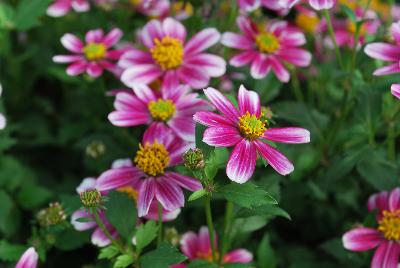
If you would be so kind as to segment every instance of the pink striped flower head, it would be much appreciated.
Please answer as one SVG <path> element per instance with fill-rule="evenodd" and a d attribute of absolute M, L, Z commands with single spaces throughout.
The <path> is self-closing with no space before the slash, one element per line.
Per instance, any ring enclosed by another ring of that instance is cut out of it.
<path fill-rule="evenodd" d="M 157 123 L 163 123 L 173 130 L 177 136 L 185 140 L 194 142 L 195 132 L 195 123 L 193 120 L 194 113 L 201 110 L 206 110 L 210 108 L 207 102 L 199 98 L 197 93 L 190 93 L 190 88 L 186 85 L 182 85 L 170 87 L 164 83 L 161 87 L 161 92 L 157 92 L 145 85 L 134 85 L 133 91 L 120 92 L 116 94 L 116 98 L 114 104 L 116 110 L 109 114 L 109 119 L 113 125 L 124 127 L 135 126 L 145 124 L 149 125 Z"/>
<path fill-rule="evenodd" d="M 148 215 L 150 207 L 154 200 L 157 200 L 166 211 L 173 211 L 184 206 L 184 201 L 183 188 L 193 191 L 198 190 L 202 188 L 201 183 L 195 179 L 168 170 L 168 168 L 182 163 L 182 154 L 192 147 L 192 144 L 184 142 L 175 135 L 172 130 L 168 128 L 162 123 L 158 123 L 152 125 L 145 133 L 143 139 L 135 156 L 133 161 L 136 166 L 129 166 L 111 169 L 101 174 L 97 182 L 96 187 L 101 191 L 106 191 L 113 189 L 134 185 L 138 192 L 137 205 L 139 217 Z"/>
<path fill-rule="evenodd" d="M 68 75 L 75 76 L 81 74 L 86 71 L 89 76 L 98 77 L 102 74 L 104 69 L 105 69 L 111 72 L 117 72 L 117 67 L 115 63 L 125 51 L 125 49 L 112 50 L 111 48 L 119 41 L 123 34 L 121 30 L 117 28 L 113 28 L 108 34 L 104 35 L 103 30 L 99 29 L 88 31 L 85 37 L 85 43 L 74 35 L 69 33 L 63 35 L 61 42 L 66 49 L 73 53 L 73 55 L 58 55 L 53 57 L 53 61 L 59 63 L 66 63 L 70 64 L 66 71 Z"/>
<path fill-rule="evenodd" d="M 36 251 L 33 247 L 31 247 L 27 249 L 20 258 L 18 262 L 15 267 L 16 268 L 36 268 L 37 266 L 38 261 L 39 257 L 37 252 Z"/>
<path fill-rule="evenodd" d="M 275 142 L 292 143 L 308 143 L 310 140 L 310 134 L 308 130 L 301 128 L 294 127 L 286 128 L 267 128 L 267 122 L 261 112 L 260 98 L 256 92 L 247 90 L 244 86 L 240 86 L 238 96 L 238 102 L 239 110 L 223 95 L 217 90 L 212 88 L 208 88 L 204 90 L 206 96 L 221 114 L 205 111 L 197 112 L 194 116 L 194 120 L 199 123 L 208 126 L 204 133 L 203 141 L 211 146 L 220 147 L 234 147 L 227 164 L 226 172 L 229 179 L 238 183 L 243 183 L 250 179 L 255 170 L 257 155 L 257 151 L 279 174 L 286 175 L 292 172 L 294 168 L 291 162 L 281 153 L 270 145 L 266 143 L 267 140 Z"/>
<path fill-rule="evenodd" d="M 304 34 L 296 28 L 289 26 L 287 22 L 281 21 L 275 21 L 270 23 L 259 29 L 251 20 L 242 16 L 237 18 L 237 23 L 243 34 L 239 34 L 230 32 L 224 33 L 222 37 L 221 43 L 226 46 L 240 50 L 242 50 L 242 52 L 231 58 L 229 62 L 232 66 L 239 67 L 251 64 L 250 72 L 252 77 L 256 79 L 260 79 L 264 77 L 272 70 L 280 81 L 287 82 L 290 80 L 290 75 L 283 63 L 289 63 L 295 66 L 305 67 L 309 65 L 311 61 L 311 54 L 307 51 L 298 47 L 305 44 L 306 40 Z"/>
<path fill-rule="evenodd" d="M 385 191 L 372 195 L 368 201 L 368 207 L 369 211 L 376 211 L 377 227 L 373 228 L 367 227 L 356 227 L 343 235 L 343 244 L 346 249 L 353 251 L 365 251 L 376 248 L 371 264 L 371 268 L 397 268 L 399 263 L 400 251 L 400 188 L 396 188 L 389 192 Z"/>
<path fill-rule="evenodd" d="M 123 55 L 118 65 L 126 70 L 122 74 L 121 79 L 128 87 L 132 87 L 136 84 L 149 84 L 162 77 L 163 82 L 169 84 L 177 85 L 179 81 L 196 89 L 207 86 L 211 77 L 219 77 L 225 73 L 226 65 L 224 59 L 218 56 L 204 52 L 204 51 L 219 42 L 220 34 L 215 28 L 207 28 L 196 34 L 186 43 L 186 29 L 180 22 L 172 18 L 167 18 L 161 22 L 157 20 L 149 21 L 140 32 L 140 38 L 146 50 L 133 49 Z"/>
<path fill-rule="evenodd" d="M 208 228 L 204 226 L 200 228 L 198 235 L 191 231 L 184 234 L 180 242 L 181 248 L 182 253 L 187 256 L 190 261 L 195 260 L 203 260 L 212 261 L 212 255 L 211 244 L 209 236 Z M 250 263 L 253 259 L 252 253 L 245 249 L 236 249 L 226 253 L 223 257 L 223 264 L 232 263 Z M 187 266 L 184 264 L 180 264 L 176 265 L 173 265 L 172 268 L 184 268 Z M 217 243 L 217 237 L 215 237 L 215 246 Z"/>
<path fill-rule="evenodd" d="M 85 12 L 89 10 L 90 9 L 90 5 L 88 0 L 54 0 L 52 4 L 48 7 L 47 11 L 47 15 L 49 16 L 56 17 L 60 17 L 65 15 L 71 11 L 72 10 L 76 11 L 77 12 Z"/>
<path fill-rule="evenodd" d="M 395 44 L 383 43 L 380 42 L 368 44 L 365 48 L 365 53 L 369 56 L 373 58 L 381 60 L 390 62 L 392 64 L 376 69 L 373 74 L 377 76 L 388 75 L 400 72 L 400 22 L 392 23 L 391 29 L 391 33 Z M 398 97 L 398 85 L 394 84 L 392 87 L 392 94 Z"/>

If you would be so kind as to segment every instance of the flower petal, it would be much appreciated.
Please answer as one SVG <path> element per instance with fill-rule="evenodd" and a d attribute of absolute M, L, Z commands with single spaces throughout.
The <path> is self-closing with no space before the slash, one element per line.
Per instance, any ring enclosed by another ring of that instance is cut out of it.
<path fill-rule="evenodd" d="M 80 74 L 84 72 L 85 71 L 87 67 L 87 63 L 84 61 L 80 61 L 75 63 L 74 63 L 68 66 L 66 70 L 66 73 L 71 76 L 75 76 Z"/>
<path fill-rule="evenodd" d="M 154 40 L 156 39 L 161 40 L 164 35 L 160 21 L 153 19 L 144 26 L 140 33 L 141 42 L 148 48 L 152 48 L 154 45 Z"/>
<path fill-rule="evenodd" d="M 53 61 L 57 63 L 69 63 L 79 61 L 83 61 L 85 58 L 83 56 L 79 55 L 57 55 L 53 57 Z"/>
<path fill-rule="evenodd" d="M 195 141 L 195 122 L 194 122 L 192 117 L 190 116 L 174 116 L 168 123 L 168 125 L 175 133 L 178 136 L 182 139 L 193 142 Z"/>
<path fill-rule="evenodd" d="M 94 62 L 89 62 L 87 66 L 87 74 L 90 76 L 95 78 L 100 76 L 103 72 L 103 70 L 101 66 L 98 63 Z"/>
<path fill-rule="evenodd" d="M 148 105 L 148 103 L 152 101 L 156 101 L 158 99 L 154 91 L 148 86 L 144 84 L 134 84 L 132 88 L 137 98 L 143 102 L 144 104 Z"/>
<path fill-rule="evenodd" d="M 15 267 L 16 268 L 36 268 L 38 262 L 39 256 L 34 247 L 31 247 L 27 249 L 20 258 L 18 262 Z"/>
<path fill-rule="evenodd" d="M 112 111 L 108 116 L 109 121 L 114 125 L 116 126 L 123 127 L 127 127 L 141 125 L 146 124 L 149 122 L 150 118 L 148 114 L 146 113 L 135 111 Z"/>
<path fill-rule="evenodd" d="M 227 32 L 223 34 L 221 39 L 221 43 L 225 46 L 232 48 L 244 50 L 252 49 L 254 47 L 254 43 L 253 40 L 246 37 L 242 35 L 235 33 Z"/>
<path fill-rule="evenodd" d="M 395 241 L 386 241 L 382 243 L 381 243 L 377 250 L 375 251 L 371 264 L 371 268 L 396 268 L 398 267 L 400 248 L 399 244 Z"/>
<path fill-rule="evenodd" d="M 400 72 L 400 68 L 399 63 L 395 63 L 393 64 L 379 68 L 374 71 L 373 75 L 378 76 L 387 75 L 395 73 L 399 73 Z"/>
<path fill-rule="evenodd" d="M 65 15 L 70 11 L 71 7 L 71 6 L 68 2 L 62 1 L 58 1 L 56 2 L 55 2 L 51 5 L 48 8 L 46 12 L 47 15 L 49 16 L 56 17 L 60 17 Z"/>
<path fill-rule="evenodd" d="M 94 232 L 92 233 L 91 240 L 92 244 L 99 247 L 104 247 L 110 244 L 111 242 L 103 232 L 100 228 L 96 228 Z"/>
<path fill-rule="evenodd" d="M 387 61 L 399 61 L 400 59 L 400 47 L 394 45 L 383 43 L 373 43 L 367 45 L 364 50 L 367 55 L 373 58 L 382 60 Z"/>
<path fill-rule="evenodd" d="M 79 194 L 83 192 L 88 189 L 92 189 L 95 188 L 96 184 L 96 179 L 94 178 L 89 177 L 84 179 L 83 179 L 80 185 L 76 188 L 76 192 Z"/>
<path fill-rule="evenodd" d="M 240 142 L 242 138 L 237 128 L 231 127 L 208 127 L 204 132 L 202 141 L 211 146 L 220 147 L 230 147 L 235 145 Z"/>
<path fill-rule="evenodd" d="M 190 259 L 194 259 L 197 257 L 198 249 L 198 240 L 197 235 L 193 232 L 186 232 L 182 237 L 180 241 L 181 249 L 182 253 Z"/>
<path fill-rule="evenodd" d="M 366 251 L 376 247 L 384 240 L 379 231 L 373 228 L 359 227 L 345 233 L 342 238 L 343 246 L 347 249 L 353 251 Z"/>
<path fill-rule="evenodd" d="M 184 64 L 178 69 L 177 74 L 178 78 L 186 84 L 195 89 L 198 89 L 206 87 L 209 83 L 210 77 L 207 72 L 207 71 L 202 68 L 198 68 L 198 66 L 189 64 Z"/>
<path fill-rule="evenodd" d="M 378 210 L 380 211 L 387 210 L 389 209 L 388 204 L 389 197 L 389 193 L 386 191 L 384 191 L 379 193 L 371 195 L 368 200 L 368 209 L 369 211 Z"/>
<path fill-rule="evenodd" d="M 76 231 L 85 231 L 93 228 L 97 225 L 95 221 L 83 222 L 78 222 L 77 219 L 82 218 L 91 218 L 92 216 L 83 209 L 78 209 L 80 210 L 76 210 L 71 216 L 71 223 Z"/>
<path fill-rule="evenodd" d="M 268 57 L 264 54 L 260 54 L 260 52 L 254 59 L 253 63 L 252 61 L 250 72 L 252 77 L 256 79 L 261 79 L 265 77 L 269 72 L 271 68 L 271 62 Z"/>
<path fill-rule="evenodd" d="M 270 128 L 266 130 L 263 136 L 265 138 L 272 141 L 286 143 L 291 143 L 295 144 L 300 143 L 309 143 L 310 141 L 310 132 L 307 130 L 302 128 L 294 127 L 289 127 L 285 128 Z"/>
<path fill-rule="evenodd" d="M 99 176 L 96 182 L 96 188 L 100 191 L 106 191 L 119 188 L 125 186 L 135 183 L 139 179 L 144 176 L 142 171 L 135 167 L 124 167 L 122 168 L 111 169 L 104 172 Z"/>
<path fill-rule="evenodd" d="M 293 172 L 294 168 L 293 164 L 281 153 L 277 150 L 269 145 L 261 141 L 255 141 L 255 145 L 256 145 L 258 151 L 263 158 L 267 160 L 267 161 L 271 166 L 273 168 L 280 174 L 283 175 L 287 175 L 292 172 Z"/>
<path fill-rule="evenodd" d="M 174 172 L 166 172 L 165 175 L 167 178 L 174 182 L 181 187 L 191 191 L 196 191 L 202 189 L 202 185 L 201 184 L 197 179 L 182 175 L 178 173 Z"/>
<path fill-rule="evenodd" d="M 310 65 L 312 56 L 309 52 L 303 49 L 293 48 L 287 48 L 280 50 L 277 55 L 282 59 L 296 66 L 298 66 L 305 67 Z"/>
<path fill-rule="evenodd" d="M 258 33 L 257 26 L 249 19 L 244 16 L 238 16 L 236 20 L 237 24 L 240 29 L 245 35 L 247 37 L 250 39 L 255 39 L 255 37 Z"/>
<path fill-rule="evenodd" d="M 234 124 L 226 118 L 218 114 L 212 112 L 206 111 L 200 111 L 193 115 L 194 122 L 195 121 L 203 125 L 211 127 L 231 126 L 234 126 Z"/>
<path fill-rule="evenodd" d="M 250 179 L 254 172 L 256 163 L 257 154 L 256 149 L 253 142 L 242 138 L 242 141 L 238 143 L 233 150 L 229 158 L 226 169 L 227 176 L 233 181 L 239 183 L 244 183 Z"/>
<path fill-rule="evenodd" d="M 102 42 L 107 48 L 111 47 L 117 43 L 121 38 L 123 34 L 123 33 L 120 29 L 116 28 L 114 28 L 106 35 L 102 41 Z"/>
<path fill-rule="evenodd" d="M 400 99 L 400 84 L 393 84 L 391 87 L 391 93 L 396 97 L 399 99 Z"/>
<path fill-rule="evenodd" d="M 239 114 L 237 110 L 231 102 L 221 93 L 215 89 L 211 87 L 206 88 L 208 89 L 204 89 L 204 92 L 207 97 L 214 106 L 223 114 L 234 123 L 238 122 Z"/>
<path fill-rule="evenodd" d="M 156 182 L 157 184 L 155 191 L 155 195 L 157 199 L 165 209 L 170 211 L 183 207 L 184 203 L 184 196 L 182 190 L 176 183 L 169 180 L 165 177 L 161 176 L 162 177 L 158 177 Z"/>
<path fill-rule="evenodd" d="M 400 209 L 400 187 L 393 189 L 390 193 L 388 203 L 390 212 L 391 211 L 396 211 Z"/>
<path fill-rule="evenodd" d="M 164 32 L 165 35 L 168 36 L 179 39 L 182 43 L 185 42 L 186 36 L 186 30 L 184 26 L 178 21 L 172 18 L 169 17 L 165 19 L 162 24 L 162 28 Z"/>
<path fill-rule="evenodd" d="M 184 53 L 185 55 L 196 54 L 205 50 L 214 45 L 220 40 L 221 36 L 217 29 L 213 28 L 206 28 L 195 35 L 188 41 L 184 49 Z"/>
<path fill-rule="evenodd" d="M 270 57 L 269 60 L 270 63 L 273 71 L 277 77 L 281 82 L 287 83 L 290 79 L 290 75 L 286 68 L 274 57 Z"/>
<path fill-rule="evenodd" d="M 154 61 L 149 52 L 147 52 L 135 49 L 130 49 L 122 55 L 117 65 L 124 69 L 131 67 L 138 64 L 149 64 L 154 63 Z"/>
<path fill-rule="evenodd" d="M 93 29 L 95 30 L 91 30 L 86 33 L 85 38 L 86 43 L 101 43 L 101 42 L 103 38 L 104 34 L 102 29 Z"/>
<path fill-rule="evenodd" d="M 261 112 L 261 108 L 259 95 L 254 91 L 250 91 L 246 89 L 242 84 L 239 89 L 238 96 L 238 104 L 241 114 L 244 114 L 248 111 L 251 115 L 255 114 L 258 118 L 260 116 Z"/>
<path fill-rule="evenodd" d="M 391 30 L 391 33 L 393 37 L 397 44 L 399 44 L 400 42 L 400 25 L 397 21 L 396 23 L 392 23 L 390 30 Z"/>
<path fill-rule="evenodd" d="M 69 33 L 65 33 L 61 38 L 61 42 L 64 47 L 70 51 L 76 53 L 81 53 L 84 46 L 81 40 L 74 35 Z"/>
<path fill-rule="evenodd" d="M 242 66 L 250 64 L 252 62 L 258 57 L 259 53 L 252 50 L 250 50 L 238 54 L 231 58 L 229 62 L 229 64 L 235 67 L 242 67 Z"/>
<path fill-rule="evenodd" d="M 154 198 L 156 189 L 156 182 L 154 178 L 148 178 L 144 179 L 139 189 L 138 196 L 137 204 L 138 214 L 139 218 L 147 215 L 151 204 Z"/>
<path fill-rule="evenodd" d="M 225 74 L 226 68 L 226 63 L 224 59 L 218 56 L 210 54 L 204 53 L 200 54 L 198 54 L 188 57 L 185 61 L 187 64 L 192 65 L 197 67 L 195 68 L 201 68 L 206 72 L 208 76 L 213 77 L 217 77 L 221 76 Z"/>
<path fill-rule="evenodd" d="M 253 254 L 247 250 L 243 249 L 237 249 L 227 253 L 224 257 L 224 263 L 248 263 L 252 261 L 253 259 Z"/>
<path fill-rule="evenodd" d="M 334 0 L 309 0 L 310 5 L 315 9 L 317 10 L 330 9 L 333 7 L 336 1 Z"/>
<path fill-rule="evenodd" d="M 154 64 L 138 64 L 128 68 L 122 73 L 121 77 L 121 81 L 126 85 L 129 87 L 133 87 L 136 84 L 149 84 L 155 80 L 162 75 L 162 71 L 158 65 Z"/>

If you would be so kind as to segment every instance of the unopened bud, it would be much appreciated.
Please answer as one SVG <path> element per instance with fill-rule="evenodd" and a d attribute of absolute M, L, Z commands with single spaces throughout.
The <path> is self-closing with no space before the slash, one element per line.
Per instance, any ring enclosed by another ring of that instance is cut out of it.
<path fill-rule="evenodd" d="M 96 189 L 88 189 L 81 193 L 80 194 L 80 198 L 83 205 L 89 212 L 95 211 L 100 208 L 102 207 L 103 198 L 102 197 L 101 193 Z"/>
<path fill-rule="evenodd" d="M 40 226 L 44 227 L 48 227 L 54 225 L 60 224 L 66 220 L 66 215 L 62 207 L 58 202 L 54 202 L 49 204 L 49 207 L 41 210 L 39 212 L 37 215 L 38 223 L 39 221 Z"/>
<path fill-rule="evenodd" d="M 188 151 L 183 155 L 184 163 L 185 167 L 186 167 L 191 170 L 196 170 L 204 168 L 205 164 L 203 152 L 200 149 L 196 148 L 195 149 L 191 149 Z"/>
<path fill-rule="evenodd" d="M 105 153 L 106 149 L 106 148 L 103 142 L 95 140 L 96 141 L 92 141 L 86 148 L 86 154 L 91 157 L 93 158 L 97 158 L 101 156 Z"/>
<path fill-rule="evenodd" d="M 166 240 L 172 244 L 173 246 L 177 246 L 179 243 L 181 237 L 180 236 L 177 230 L 173 227 L 171 228 L 166 228 L 165 231 L 165 236 Z"/>

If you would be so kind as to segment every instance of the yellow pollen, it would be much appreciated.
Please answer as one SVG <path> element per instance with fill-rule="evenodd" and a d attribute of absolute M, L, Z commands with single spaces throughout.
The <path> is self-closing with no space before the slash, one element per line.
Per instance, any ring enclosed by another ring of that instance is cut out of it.
<path fill-rule="evenodd" d="M 264 133 L 266 129 L 266 122 L 259 119 L 263 116 L 258 117 L 254 114 L 252 115 L 251 116 L 249 112 L 245 112 L 247 113 L 245 114 L 239 118 L 239 122 L 238 124 L 240 132 L 245 138 L 252 140 L 256 139 L 262 136 Z"/>
<path fill-rule="evenodd" d="M 264 32 L 266 33 L 260 33 L 256 38 L 256 43 L 258 47 L 258 48 L 261 52 L 270 54 L 274 52 L 279 49 L 279 45 L 280 46 L 278 38 L 273 34 L 268 32 Z"/>
<path fill-rule="evenodd" d="M 317 26 L 320 21 L 319 17 L 315 15 L 309 15 L 305 13 L 299 13 L 296 17 L 295 21 L 297 26 L 309 33 L 313 33 L 316 29 Z"/>
<path fill-rule="evenodd" d="M 137 202 L 138 197 L 138 193 L 134 188 L 129 186 L 124 186 L 126 187 L 121 187 L 117 189 L 117 191 L 125 193 L 136 202 Z"/>
<path fill-rule="evenodd" d="M 169 161 L 169 154 L 165 147 L 161 144 L 160 144 L 155 141 L 153 144 L 146 143 L 143 147 L 140 143 L 139 145 L 139 149 L 134 159 L 134 162 L 138 168 L 148 175 L 153 176 L 157 176 L 163 174 L 166 167 Z"/>
<path fill-rule="evenodd" d="M 400 240 L 400 210 L 397 210 L 393 212 L 384 210 L 386 211 L 383 211 L 383 217 L 379 222 L 378 230 L 383 233 L 384 237 L 389 240 L 393 240 L 398 241 Z"/>
<path fill-rule="evenodd" d="M 158 99 L 157 101 L 150 101 L 148 105 L 148 108 L 152 117 L 155 121 L 164 121 L 164 122 L 168 120 L 172 117 L 175 112 L 176 109 L 174 104 L 171 100 L 167 99 L 169 100 Z"/>
<path fill-rule="evenodd" d="M 83 51 L 87 60 L 91 61 L 100 60 L 104 58 L 107 49 L 105 45 L 98 43 L 88 43 L 83 49 Z"/>
<path fill-rule="evenodd" d="M 180 40 L 178 39 L 167 36 L 164 36 L 161 41 L 157 38 L 154 39 L 154 46 L 150 51 L 153 58 L 161 67 L 164 70 L 173 69 L 178 67 L 181 65 L 183 58 L 183 46 Z"/>

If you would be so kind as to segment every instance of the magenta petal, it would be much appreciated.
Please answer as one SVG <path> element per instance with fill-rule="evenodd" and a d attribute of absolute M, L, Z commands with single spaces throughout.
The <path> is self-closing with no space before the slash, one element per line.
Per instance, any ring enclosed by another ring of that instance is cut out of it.
<path fill-rule="evenodd" d="M 253 259 L 253 254 L 247 250 L 243 249 L 237 249 L 227 253 L 224 257 L 224 263 L 248 263 L 252 261 Z"/>
<path fill-rule="evenodd" d="M 84 59 L 85 58 L 81 55 L 57 55 L 53 57 L 53 61 L 57 63 L 69 63 L 79 61 L 83 61 Z"/>
<path fill-rule="evenodd" d="M 287 83 L 290 79 L 290 75 L 288 71 L 283 65 L 282 63 L 278 61 L 275 57 L 270 57 L 269 60 L 273 71 L 277 77 L 281 82 Z"/>
<path fill-rule="evenodd" d="M 400 42 L 400 24 L 398 23 L 392 23 L 390 30 L 391 30 L 391 33 L 393 37 L 397 44 L 399 44 Z"/>
<path fill-rule="evenodd" d="M 114 104 L 115 109 L 125 111 L 135 111 L 144 113 L 148 113 L 148 109 L 146 103 L 142 102 L 138 97 L 133 94 L 132 90 L 127 90 L 125 91 L 121 91 L 117 92 Z"/>
<path fill-rule="evenodd" d="M 396 97 L 399 99 L 400 99 L 400 84 L 393 84 L 391 87 L 391 93 Z"/>
<path fill-rule="evenodd" d="M 101 42 L 103 38 L 104 34 L 102 29 L 93 29 L 95 30 L 91 30 L 86 33 L 85 38 L 86 43 L 101 43 Z"/>
<path fill-rule="evenodd" d="M 315 9 L 317 10 L 330 9 L 334 6 L 336 1 L 334 0 L 309 0 L 310 5 Z"/>
<path fill-rule="evenodd" d="M 227 32 L 223 34 L 221 39 L 221 43 L 225 46 L 237 49 L 245 50 L 252 49 L 254 46 L 254 42 L 250 39 L 242 35 L 235 33 Z"/>
<path fill-rule="evenodd" d="M 240 133 L 237 128 L 224 126 L 220 126 L 222 127 L 210 127 L 205 130 L 203 136 L 203 142 L 211 146 L 220 147 L 230 147 L 235 145 L 240 142 L 243 138 L 241 137 Z"/>
<path fill-rule="evenodd" d="M 192 118 L 193 117 L 187 116 L 174 116 L 168 123 L 169 127 L 175 132 L 175 134 L 184 140 L 194 142 L 195 140 L 195 123 Z"/>
<path fill-rule="evenodd" d="M 129 49 L 128 51 L 123 54 L 122 55 L 117 65 L 124 69 L 131 67 L 137 64 L 149 64 L 154 63 L 154 61 L 150 53 L 148 52 L 143 51 L 135 49 Z"/>
<path fill-rule="evenodd" d="M 20 258 L 18 262 L 15 267 L 16 268 L 36 268 L 38 262 L 39 256 L 35 249 L 32 247 L 31 247 L 27 249 Z"/>
<path fill-rule="evenodd" d="M 342 240 L 344 247 L 349 250 L 356 251 L 366 251 L 376 247 L 383 241 L 383 238 L 378 230 L 372 228 L 360 227 L 347 232 L 343 235 Z"/>
<path fill-rule="evenodd" d="M 248 112 L 252 115 L 254 114 L 258 117 L 261 113 L 261 108 L 259 95 L 254 91 L 250 91 L 246 89 L 242 84 L 239 89 L 238 98 L 238 103 L 241 114 L 246 114 L 244 113 Z"/>
<path fill-rule="evenodd" d="M 171 181 L 166 177 L 161 176 L 159 177 L 158 177 L 156 181 L 157 185 L 155 191 L 156 198 L 165 209 L 171 211 L 184 206 L 184 196 L 182 190 L 176 183 Z"/>
<path fill-rule="evenodd" d="M 204 92 L 207 97 L 210 101 L 217 109 L 234 123 L 238 122 L 239 114 L 237 110 L 231 102 L 221 93 L 215 89 L 210 87 L 206 89 L 204 89 Z"/>
<path fill-rule="evenodd" d="M 222 116 L 212 112 L 206 111 L 200 111 L 193 115 L 194 122 L 195 121 L 203 125 L 213 127 L 230 126 L 234 126 L 234 124 L 226 118 Z"/>
<path fill-rule="evenodd" d="M 111 242 L 103 232 L 100 228 L 96 228 L 94 232 L 92 233 L 91 240 L 92 244 L 99 247 L 104 247 L 110 244 Z"/>
<path fill-rule="evenodd" d="M 121 38 L 123 34 L 123 33 L 120 29 L 116 28 L 114 28 L 105 36 L 102 42 L 106 47 L 110 47 L 116 44 Z"/>
<path fill-rule="evenodd" d="M 371 267 L 372 268 L 396 268 L 398 267 L 400 248 L 398 242 L 394 241 L 386 241 L 382 243 L 381 243 L 378 248 L 375 252 L 372 260 Z"/>
<path fill-rule="evenodd" d="M 400 59 L 400 47 L 394 45 L 383 43 L 373 43 L 367 45 L 364 50 L 367 55 L 373 58 L 382 60 L 387 61 L 399 61 Z"/>
<path fill-rule="evenodd" d="M 208 84 L 210 79 L 210 77 L 205 69 L 199 68 L 196 65 L 184 64 L 177 70 L 177 74 L 178 78 L 186 84 L 195 89 L 205 88 Z"/>
<path fill-rule="evenodd" d="M 67 49 L 72 52 L 77 53 L 81 53 L 84 46 L 81 40 L 74 35 L 72 34 L 67 33 L 62 36 L 61 41 L 62 45 Z"/>
<path fill-rule="evenodd" d="M 269 145 L 261 141 L 255 141 L 255 145 L 256 145 L 258 151 L 263 158 L 267 160 L 267 161 L 271 166 L 273 168 L 280 174 L 283 175 L 287 175 L 292 172 L 293 172 L 294 168 L 293 164 L 281 153 L 277 150 Z"/>
<path fill-rule="evenodd" d="M 144 45 L 148 48 L 152 48 L 154 44 L 155 43 L 153 43 L 155 39 L 161 40 L 164 35 L 160 21 L 153 19 L 145 25 L 140 33 L 141 40 Z"/>
<path fill-rule="evenodd" d="M 280 58 L 296 66 L 306 67 L 306 66 L 310 65 L 312 56 L 309 52 L 303 49 L 293 48 L 287 48 L 280 50 L 278 54 Z"/>
<path fill-rule="evenodd" d="M 380 211 L 387 210 L 389 209 L 388 204 L 389 197 L 389 193 L 386 191 L 371 195 L 368 200 L 368 209 L 369 211 L 378 210 Z"/>
<path fill-rule="evenodd" d="M 154 178 L 147 178 L 145 179 L 144 179 L 140 187 L 138 194 L 137 206 L 138 212 L 138 217 L 142 217 L 147 215 L 152 201 L 153 201 L 155 195 L 156 187 L 156 182 Z"/>
<path fill-rule="evenodd" d="M 243 140 L 237 144 L 233 150 L 229 158 L 226 169 L 227 176 L 233 181 L 239 183 L 244 183 L 250 179 L 254 172 L 256 163 L 257 156 L 257 152 L 253 142 L 245 139 L 241 139 Z"/>
<path fill-rule="evenodd" d="M 168 172 L 164 174 L 167 178 L 174 182 L 181 187 L 191 191 L 196 191 L 202 189 L 202 185 L 201 184 L 197 179 L 182 175 L 178 173 L 172 172 Z"/>
<path fill-rule="evenodd" d="M 89 177 L 84 179 L 83 179 L 80 185 L 76 188 L 76 192 L 79 194 L 89 189 L 91 189 L 95 188 L 96 184 L 96 179 L 94 178 Z"/>
<path fill-rule="evenodd" d="M 143 102 L 147 106 L 150 101 L 156 101 L 158 98 L 151 88 L 146 85 L 142 84 L 135 84 L 132 88 L 137 98 Z"/>
<path fill-rule="evenodd" d="M 94 62 L 89 62 L 87 66 L 87 72 L 89 76 L 94 77 L 98 77 L 103 73 L 103 69 L 102 68 L 98 63 Z"/>
<path fill-rule="evenodd" d="M 47 15 L 49 16 L 56 17 L 60 17 L 65 15 L 70 11 L 71 7 L 70 3 L 63 1 L 56 1 L 51 5 L 49 6 L 46 12 Z"/>
<path fill-rule="evenodd" d="M 77 219 L 82 218 L 91 218 L 92 216 L 84 210 L 82 209 L 80 209 L 76 211 L 71 215 L 71 223 L 76 231 L 83 231 L 91 229 L 98 225 L 96 223 L 94 220 L 89 222 L 80 222 L 76 221 Z"/>
<path fill-rule="evenodd" d="M 129 87 L 133 87 L 137 84 L 148 84 L 152 82 L 162 75 L 162 71 L 158 65 L 154 64 L 139 64 L 132 66 L 127 69 L 122 73 L 121 77 L 121 81 L 126 85 Z"/>
<path fill-rule="evenodd" d="M 197 257 L 198 249 L 198 242 L 197 235 L 193 232 L 186 232 L 182 237 L 180 242 L 181 248 L 182 253 L 190 259 L 194 259 Z"/>
<path fill-rule="evenodd" d="M 242 67 L 242 66 L 250 64 L 257 57 L 258 53 L 254 51 L 250 50 L 238 54 L 230 59 L 229 64 L 235 67 Z"/>
<path fill-rule="evenodd" d="M 288 143 L 296 144 L 299 143 L 309 143 L 310 141 L 310 132 L 307 130 L 302 128 L 294 127 L 289 127 L 287 128 L 270 128 L 266 130 L 263 137 L 269 140 L 277 142 Z"/>
<path fill-rule="evenodd" d="M 77 12 L 85 12 L 89 10 L 90 9 L 90 5 L 88 1 L 86 0 L 73 0 L 71 4 L 72 8 Z"/>
<path fill-rule="evenodd" d="M 162 28 L 164 32 L 165 35 L 175 38 L 179 39 L 182 43 L 185 42 L 186 36 L 186 30 L 182 23 L 172 18 L 169 17 L 165 19 L 162 24 Z"/>
<path fill-rule="evenodd" d="M 255 37 L 258 33 L 257 26 L 249 19 L 244 16 L 239 16 L 236 21 L 238 26 L 243 33 L 250 39 L 254 39 Z"/>
<path fill-rule="evenodd" d="M 225 73 L 226 69 L 226 64 L 225 60 L 221 57 L 211 54 L 205 53 L 201 53 L 203 54 L 198 54 L 189 56 L 186 60 L 185 62 L 190 65 L 195 66 L 198 68 L 201 68 L 205 70 L 208 76 L 213 77 L 217 77 L 221 76 Z"/>
<path fill-rule="evenodd" d="M 393 64 L 379 68 L 374 71 L 373 75 L 379 76 L 392 74 L 400 72 L 400 68 L 399 63 L 395 63 Z"/>
<path fill-rule="evenodd" d="M 396 211 L 400 209 L 400 187 L 393 189 L 390 193 L 388 203 L 390 212 L 391 211 Z"/>
<path fill-rule="evenodd" d="M 257 54 L 257 55 L 252 63 L 250 71 L 252 77 L 256 79 L 261 79 L 265 77 L 269 72 L 271 68 L 271 62 L 268 57 L 264 54 Z"/>
<path fill-rule="evenodd" d="M 198 252 L 205 254 L 210 254 L 211 250 L 211 246 L 208 228 L 206 226 L 202 226 L 199 231 L 198 236 L 197 244 L 198 246 Z M 217 237 L 215 232 L 214 234 L 214 243 L 216 247 L 217 245 Z"/>
<path fill-rule="evenodd" d="M 96 184 L 96 188 L 100 191 L 106 191 L 115 189 L 129 185 L 134 183 L 142 177 L 144 176 L 142 171 L 135 167 L 124 167 L 122 168 L 111 169 L 101 174 L 97 180 Z"/>
<path fill-rule="evenodd" d="M 132 111 L 114 111 L 109 114 L 108 117 L 109 120 L 113 125 L 123 127 L 135 126 L 139 125 L 146 124 L 149 122 L 149 116 L 147 113 Z"/>
<path fill-rule="evenodd" d="M 68 66 L 66 70 L 67 74 L 71 76 L 75 76 L 80 74 L 84 72 L 85 71 L 87 67 L 87 63 L 84 61 L 80 61 L 75 63 L 74 63 Z"/>
<path fill-rule="evenodd" d="M 217 29 L 213 28 L 206 28 L 195 35 L 188 41 L 184 49 L 185 57 L 186 55 L 195 54 L 201 52 L 214 45 L 219 41 L 221 36 Z"/>

